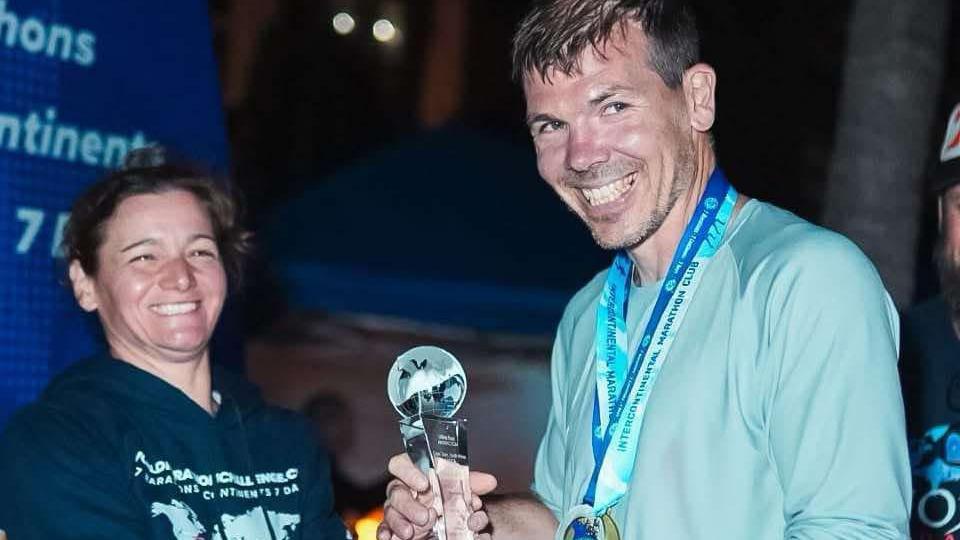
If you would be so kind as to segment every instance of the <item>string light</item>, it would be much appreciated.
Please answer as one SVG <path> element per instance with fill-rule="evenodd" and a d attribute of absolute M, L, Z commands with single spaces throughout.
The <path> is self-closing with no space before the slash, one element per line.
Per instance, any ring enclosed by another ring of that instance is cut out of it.
<path fill-rule="evenodd" d="M 356 22 L 350 14 L 345 12 L 338 12 L 333 18 L 332 24 L 335 31 L 336 32 L 341 35 L 346 35 L 352 32 L 356 26 Z"/>
<path fill-rule="evenodd" d="M 397 30 L 393 23 L 387 19 L 378 19 L 373 25 L 372 31 L 375 39 L 380 42 L 386 43 L 394 39 L 397 34 Z"/>

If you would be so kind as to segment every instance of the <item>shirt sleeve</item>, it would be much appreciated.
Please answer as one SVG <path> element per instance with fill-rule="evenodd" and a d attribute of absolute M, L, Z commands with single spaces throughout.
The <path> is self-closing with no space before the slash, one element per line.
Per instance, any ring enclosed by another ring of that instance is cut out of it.
<path fill-rule="evenodd" d="M 846 539 L 906 539 L 911 493 L 903 408 L 897 372 L 898 321 L 896 312 L 872 264 L 848 241 L 832 233 L 798 243 L 775 273 L 766 312 L 768 353 L 763 368 L 768 420 L 770 457 L 784 491 L 785 538 L 792 540 Z"/>
<path fill-rule="evenodd" d="M 565 347 L 565 334 L 562 323 L 554 343 L 551 361 L 551 389 L 552 401 L 545 432 L 538 449 L 534 469 L 534 482 L 531 488 L 533 492 L 540 500 L 557 518 L 561 519 L 563 499 L 564 471 L 566 459 L 566 430 L 564 400 L 562 388 L 563 375 L 562 374 L 566 356 Z"/>
<path fill-rule="evenodd" d="M 0 529 L 5 529 L 9 538 L 20 540 L 44 540 L 69 538 L 73 540 L 140 540 L 149 537 L 147 525 L 137 511 L 120 460 L 97 435 L 71 420 L 68 415 L 47 411 L 30 410 L 13 418 L 0 441 Z"/>

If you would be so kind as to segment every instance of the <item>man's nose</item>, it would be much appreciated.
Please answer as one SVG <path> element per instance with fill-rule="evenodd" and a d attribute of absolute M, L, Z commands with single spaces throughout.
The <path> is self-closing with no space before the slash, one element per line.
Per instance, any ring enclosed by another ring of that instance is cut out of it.
<path fill-rule="evenodd" d="M 579 172 L 583 172 L 598 164 L 606 162 L 609 156 L 609 151 L 597 135 L 591 130 L 585 127 L 571 127 L 569 137 L 567 142 L 566 165 L 568 169 Z"/>

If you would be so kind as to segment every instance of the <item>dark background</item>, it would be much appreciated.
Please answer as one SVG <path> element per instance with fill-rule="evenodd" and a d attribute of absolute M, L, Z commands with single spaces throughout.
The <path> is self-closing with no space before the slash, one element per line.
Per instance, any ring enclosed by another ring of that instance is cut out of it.
<path fill-rule="evenodd" d="M 503 166 L 503 177 L 490 184 L 505 199 L 515 196 L 510 187 L 522 185 L 524 216 L 503 227 L 521 227 L 525 223 L 562 221 L 560 205 L 536 177 L 532 149 L 522 122 L 522 94 L 510 77 L 509 49 L 512 30 L 530 3 L 486 0 L 374 1 L 261 0 L 255 9 L 243 1 L 215 0 L 211 4 L 225 95 L 235 177 L 249 198 L 251 225 L 258 230 L 281 207 L 334 180 L 342 171 L 377 158 L 378 153 L 439 133 L 442 140 L 448 132 L 476 134 L 516 148 L 524 163 Z M 761 3 L 696 1 L 703 39 L 703 56 L 718 72 L 718 121 L 714 129 L 720 162 L 741 192 L 782 206 L 816 223 L 820 219 L 837 118 L 851 2 L 818 0 L 805 2 L 774 0 Z M 381 181 L 455 201 L 474 200 L 476 212 L 465 211 L 448 236 L 433 239 L 445 245 L 458 242 L 459 226 L 473 231 L 490 226 L 482 208 L 492 217 L 502 210 L 496 197 L 473 179 L 463 181 L 470 164 L 445 163 L 440 168 L 396 167 Z M 459 72 L 458 106 L 440 121 L 425 122 L 422 103 L 430 98 L 429 60 L 438 32 L 450 23 L 437 1 L 462 5 L 461 54 L 447 71 Z M 574 236 L 566 246 L 580 254 L 575 264 L 551 264 L 550 288 L 569 293 L 607 262 L 608 256 L 589 246 L 585 233 L 564 231 Z M 276 296 L 269 263 L 276 235 L 270 235 L 251 292 L 258 309 L 247 317 L 251 330 L 258 331 L 289 304 Z M 351 258 L 373 266 L 390 266 L 396 255 L 346 255 L 359 243 L 373 254 L 379 250 L 374 232 L 339 244 L 314 247 L 326 259 Z M 463 276 L 482 281 L 523 281 L 524 269 L 506 275 L 501 267 L 511 265 L 510 256 L 463 259 Z M 927 296 L 936 289 L 929 263 L 932 220 L 927 210 L 923 236 L 918 243 L 917 297 Z M 949 39 L 939 118 L 951 104 L 948 89 L 960 87 L 960 39 L 954 31 Z M 402 45 L 386 46 L 373 40 L 368 29 L 373 20 L 388 15 L 402 31 Z M 353 211 L 370 228 L 391 229 L 390 213 L 356 199 Z M 346 36 L 336 35 L 331 26 L 332 15 L 347 10 L 357 21 L 357 30 Z M 570 261 L 550 233 L 524 242 L 543 244 L 540 255 Z M 468 252 L 471 238 L 461 238 L 461 249 Z M 476 153 L 482 159 L 486 148 L 478 147 Z"/>

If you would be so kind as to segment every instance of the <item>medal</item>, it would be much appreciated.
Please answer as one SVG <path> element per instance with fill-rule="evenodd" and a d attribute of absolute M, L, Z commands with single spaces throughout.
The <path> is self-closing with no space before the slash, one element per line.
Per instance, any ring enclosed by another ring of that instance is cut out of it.
<path fill-rule="evenodd" d="M 626 252 L 619 250 L 609 271 L 597 307 L 594 357 L 596 381 L 592 423 L 592 444 L 594 467 L 580 506 L 574 507 L 561 524 L 567 528 L 558 530 L 554 540 L 620 540 L 620 534 L 609 512 L 626 494 L 635 466 L 639 435 L 651 391 L 667 358 L 709 261 L 720 248 L 737 200 L 736 193 L 718 167 L 712 173 L 695 211 L 685 228 L 632 357 L 627 354 L 627 334 L 626 319 L 634 264 Z M 630 411 L 624 419 L 624 411 Z"/>
<path fill-rule="evenodd" d="M 593 509 L 586 505 L 579 505 L 571 510 L 564 522 L 568 524 L 562 535 L 558 534 L 558 540 L 620 540 L 619 531 L 609 512 L 605 512 L 601 517 L 593 516 Z"/>

